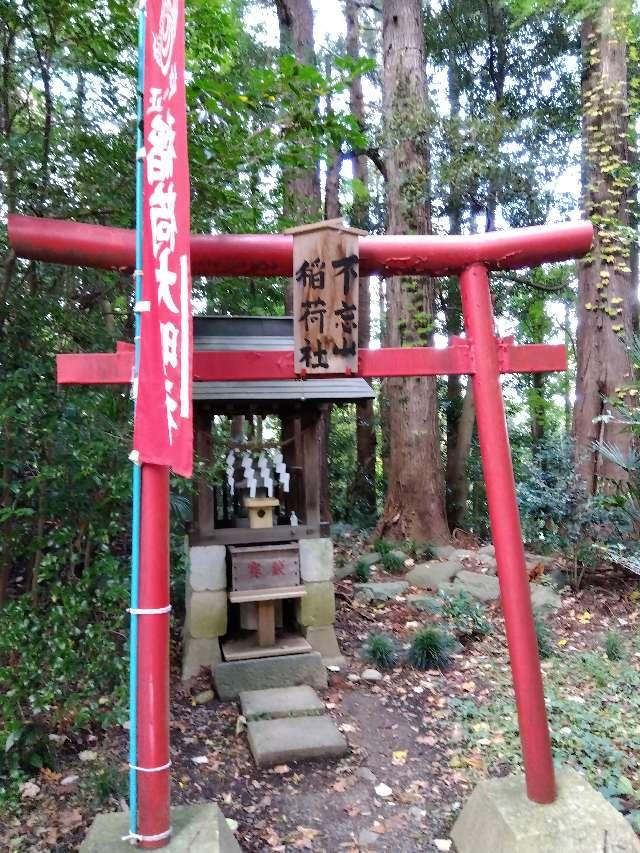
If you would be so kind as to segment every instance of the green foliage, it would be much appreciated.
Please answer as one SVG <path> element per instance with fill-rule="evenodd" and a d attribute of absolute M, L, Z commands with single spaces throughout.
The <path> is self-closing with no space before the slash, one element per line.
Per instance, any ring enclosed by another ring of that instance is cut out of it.
<path fill-rule="evenodd" d="M 376 552 L 382 556 L 389 554 L 395 548 L 395 543 L 389 540 L 385 540 L 384 538 L 377 538 L 373 543 L 373 547 Z"/>
<path fill-rule="evenodd" d="M 611 661 L 620 661 L 624 656 L 624 649 L 621 636 L 617 633 L 613 632 L 609 632 L 605 639 L 604 647 L 607 658 Z"/>
<path fill-rule="evenodd" d="M 74 583 L 55 582 L 50 585 L 47 605 L 35 608 L 26 596 L 7 605 L 2 612 L 2 630 L 0 634 L 0 778 L 4 787 L 11 774 L 49 765 L 51 760 L 49 733 L 66 734 L 97 726 L 107 727 L 126 718 L 125 708 L 127 661 L 125 642 L 127 592 L 122 565 L 115 557 L 105 554 L 96 558 L 92 566 Z"/>
<path fill-rule="evenodd" d="M 128 789 L 128 773 L 121 768 L 109 765 L 92 765 L 91 772 L 81 779 L 82 792 L 85 798 L 91 802 L 94 809 L 99 810 L 114 804 L 119 804 L 120 800 L 125 797 Z"/>
<path fill-rule="evenodd" d="M 452 653 L 456 645 L 454 637 L 433 627 L 425 626 L 414 635 L 408 655 L 410 663 L 415 667 L 422 670 L 438 668 L 445 668 L 450 662 Z"/>
<path fill-rule="evenodd" d="M 367 582 L 371 576 L 371 565 L 367 561 L 363 560 L 359 560 L 356 565 L 355 574 L 357 579 L 363 582 Z"/>
<path fill-rule="evenodd" d="M 566 440 L 541 447 L 537 457 L 524 466 L 522 479 L 518 484 L 518 496 L 525 539 L 543 550 L 556 550 L 564 552 L 568 559 L 570 579 L 575 590 L 579 588 L 587 568 L 599 559 L 598 544 L 623 536 L 630 526 L 619 506 L 612 505 L 611 499 L 589 493 L 575 465 L 571 444 Z"/>
<path fill-rule="evenodd" d="M 394 665 L 397 661 L 398 657 L 393 637 L 380 633 L 372 633 L 368 637 L 362 647 L 362 655 L 365 660 L 382 668 L 388 668 Z"/>
<path fill-rule="evenodd" d="M 485 614 L 485 608 L 478 602 L 473 601 L 465 592 L 460 592 L 453 596 L 441 591 L 439 595 L 442 601 L 441 612 L 451 623 L 457 637 L 463 641 L 483 637 L 491 632 L 491 624 Z"/>
<path fill-rule="evenodd" d="M 610 799 L 613 805 L 631 818 L 640 808 L 640 766 L 636 758 L 640 743 L 637 722 L 640 711 L 640 672 L 637 667 L 610 661 L 602 652 L 574 653 L 568 651 L 550 659 L 545 669 L 545 692 L 555 762 L 579 769 L 593 786 Z M 501 658 L 491 672 L 492 687 L 483 703 L 475 699 L 449 700 L 464 731 L 463 741 L 458 748 L 464 751 L 481 751 L 489 774 L 508 765 L 511 772 L 522 770 L 520 732 L 511 692 L 511 682 L 505 656 Z M 630 641 L 635 653 L 640 649 L 637 637 L 631 635 Z M 491 744 L 486 744 L 487 732 L 491 733 Z"/>
<path fill-rule="evenodd" d="M 547 624 L 541 617 L 535 616 L 535 628 L 537 643 L 539 657 L 544 660 L 551 658 L 554 654 L 554 636 Z"/>
<path fill-rule="evenodd" d="M 386 572 L 393 574 L 401 574 L 404 570 L 404 560 L 397 554 L 392 551 L 390 551 L 381 555 L 381 565 Z"/>

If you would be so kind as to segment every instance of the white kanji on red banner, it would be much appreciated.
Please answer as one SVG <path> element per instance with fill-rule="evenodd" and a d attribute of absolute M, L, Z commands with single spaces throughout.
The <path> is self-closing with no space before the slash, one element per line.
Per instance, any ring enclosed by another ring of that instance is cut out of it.
<path fill-rule="evenodd" d="M 150 309 L 141 315 L 141 344 L 134 435 L 134 446 L 140 462 L 171 466 L 176 473 L 191 477 L 193 446 L 191 389 L 192 377 L 192 341 L 189 198 L 189 184 L 184 76 L 184 0 L 146 0 L 146 42 L 144 78 L 144 177 L 143 266 L 143 302 L 148 302 Z"/>

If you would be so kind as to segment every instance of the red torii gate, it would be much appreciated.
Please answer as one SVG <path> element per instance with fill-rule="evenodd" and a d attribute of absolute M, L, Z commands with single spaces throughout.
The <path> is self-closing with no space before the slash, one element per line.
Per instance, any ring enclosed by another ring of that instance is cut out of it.
<path fill-rule="evenodd" d="M 462 237 L 410 236 L 369 236 L 360 238 L 360 268 L 362 275 L 459 275 L 466 337 L 452 339 L 448 348 L 392 348 L 358 351 L 358 375 L 367 377 L 467 374 L 472 377 L 478 432 L 520 730 L 528 797 L 538 803 L 551 803 L 557 794 L 549 733 L 500 380 L 500 373 L 553 371 L 567 368 L 564 346 L 534 345 L 518 346 L 495 335 L 488 270 L 505 270 L 580 257 L 590 249 L 593 233 L 590 222 L 579 222 Z M 107 269 L 134 269 L 134 232 L 124 229 L 9 215 L 9 240 L 18 257 Z M 191 235 L 191 268 L 195 275 L 260 276 L 293 275 L 293 237 L 289 235 Z M 146 499 L 143 485 L 141 607 L 158 607 L 158 590 L 168 590 L 168 543 L 164 531 L 168 530 L 166 476 L 153 479 L 159 466 L 143 466 L 150 469 Z M 140 700 L 140 757 L 144 767 L 158 767 L 168 761 L 168 718 L 165 705 L 154 700 L 168 691 L 168 657 L 154 654 L 154 648 L 167 647 L 161 631 L 155 638 L 150 629 L 145 642 L 140 634 L 140 658 L 148 668 L 148 695 Z M 266 352 L 194 352 L 194 381 L 295 379 L 293 351 Z M 132 377 L 133 347 L 119 343 L 115 353 L 58 355 L 58 382 L 65 384 L 128 383 Z M 168 810 L 168 771 L 149 775 L 140 786 L 140 823 L 149 834 L 163 827 Z M 143 846 L 163 846 L 164 841 Z"/>

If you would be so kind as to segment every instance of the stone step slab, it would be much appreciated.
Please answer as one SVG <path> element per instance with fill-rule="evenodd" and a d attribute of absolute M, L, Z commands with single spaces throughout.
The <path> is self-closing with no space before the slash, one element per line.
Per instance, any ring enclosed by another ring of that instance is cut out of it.
<path fill-rule="evenodd" d="M 243 691 L 240 695 L 241 712 L 248 721 L 263 719 L 276 719 L 320 715 L 325 712 L 324 704 L 315 691 L 307 685 L 290 687 L 276 688 L 261 690 Z"/>
<path fill-rule="evenodd" d="M 259 767 L 268 767 L 298 761 L 339 758 L 345 755 L 348 750 L 347 742 L 334 723 L 328 716 L 315 716 L 250 721 L 247 726 L 249 743 L 254 759 Z"/>
<path fill-rule="evenodd" d="M 258 690 L 287 686 L 307 685 L 322 689 L 327 687 L 327 673 L 321 655 L 317 652 L 270 657 L 269 658 L 226 661 L 216 666 L 214 673 L 214 685 L 219 698 L 224 701 L 237 699 L 243 691 Z"/>

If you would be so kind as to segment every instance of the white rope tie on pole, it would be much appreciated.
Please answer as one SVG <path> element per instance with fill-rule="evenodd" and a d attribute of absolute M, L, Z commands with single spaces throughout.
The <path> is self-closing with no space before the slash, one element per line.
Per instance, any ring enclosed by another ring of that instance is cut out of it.
<path fill-rule="evenodd" d="M 172 762 L 170 761 L 165 764 L 161 766 L 150 768 L 146 768 L 138 766 L 129 763 L 130 770 L 131 769 L 141 772 L 151 773 L 156 772 L 160 772 L 165 770 L 170 769 Z"/>
<path fill-rule="evenodd" d="M 136 160 L 141 160 L 145 158 L 146 156 L 146 150 L 144 146 L 138 149 L 136 153 Z"/>
<path fill-rule="evenodd" d="M 161 608 L 127 608 L 127 612 L 133 615 L 161 615 L 169 613 L 172 608 L 171 604 Z"/>
<path fill-rule="evenodd" d="M 135 303 L 134 308 L 134 312 L 139 313 L 145 313 L 151 311 L 151 304 L 150 300 L 142 300 Z"/>
<path fill-rule="evenodd" d="M 153 842 L 163 840 L 172 834 L 172 827 L 162 833 L 154 835 L 143 835 L 136 833 L 130 833 L 120 839 L 123 841 L 128 841 L 133 845 L 139 842 Z"/>

